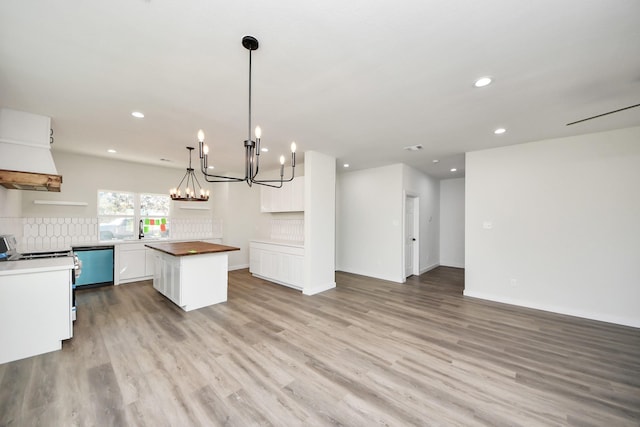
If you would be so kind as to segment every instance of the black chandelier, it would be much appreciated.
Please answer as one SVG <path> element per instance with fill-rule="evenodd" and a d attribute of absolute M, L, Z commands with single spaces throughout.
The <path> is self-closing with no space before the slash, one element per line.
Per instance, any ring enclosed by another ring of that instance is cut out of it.
<path fill-rule="evenodd" d="M 191 164 L 192 151 L 194 150 L 194 147 L 186 147 L 189 151 L 189 165 L 184 176 L 177 187 L 170 189 L 170 195 L 172 200 L 179 201 L 207 201 L 209 198 L 209 190 L 204 190 L 197 179 Z M 186 186 L 183 194 L 181 187 L 184 182 Z"/>
<path fill-rule="evenodd" d="M 295 158 L 296 144 L 292 141 L 291 148 L 291 177 L 288 179 L 284 179 L 284 171 L 285 157 L 280 155 L 280 179 L 270 179 L 262 180 L 256 179 L 259 172 L 259 163 L 261 130 L 259 126 L 255 128 L 255 142 L 251 136 L 251 107 L 252 69 L 251 52 L 258 49 L 259 45 L 258 40 L 251 36 L 245 36 L 242 40 L 242 44 L 249 52 L 249 81 L 248 136 L 244 142 L 245 152 L 245 175 L 243 178 L 210 174 L 208 171 L 208 158 L 209 148 L 204 142 L 204 132 L 200 129 L 198 133 L 199 151 L 199 156 L 201 160 L 201 170 L 207 182 L 245 182 L 250 186 L 257 184 L 277 188 L 281 188 L 284 182 L 288 182 L 294 180 L 295 168 Z"/>

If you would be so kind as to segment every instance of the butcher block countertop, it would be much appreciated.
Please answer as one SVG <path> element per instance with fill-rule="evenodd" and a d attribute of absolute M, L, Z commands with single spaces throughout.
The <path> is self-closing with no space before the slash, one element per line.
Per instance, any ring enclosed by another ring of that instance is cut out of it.
<path fill-rule="evenodd" d="M 215 244 L 199 241 L 193 241 L 191 242 L 178 242 L 156 243 L 145 244 L 145 246 L 174 256 L 186 256 L 207 254 L 240 250 L 240 248 L 217 244 Z"/>

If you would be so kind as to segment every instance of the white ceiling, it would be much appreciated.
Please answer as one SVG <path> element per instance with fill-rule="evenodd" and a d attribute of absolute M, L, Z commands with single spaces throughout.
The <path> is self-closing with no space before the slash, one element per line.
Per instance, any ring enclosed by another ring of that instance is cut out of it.
<path fill-rule="evenodd" d="M 336 156 L 338 170 L 348 161 L 352 170 L 402 162 L 441 179 L 464 175 L 464 152 L 531 141 L 640 125 L 640 107 L 571 126 L 565 123 L 640 103 L 640 0 L 464 0 L 441 1 L 429 0 L 342 0 L 304 1 L 123 0 L 97 1 L 1 0 L 0 5 L 0 106 L 52 117 L 55 140 L 53 149 L 184 168 L 187 162 L 186 145 L 195 145 L 197 129 L 204 128 L 217 172 L 242 171 L 243 142 L 247 133 L 248 51 L 241 46 L 242 35 L 257 36 L 261 46 L 253 55 L 253 123 L 263 127 L 263 144 L 271 149 L 261 160 L 274 162 L 294 139 L 300 151 L 315 150 Z M 473 87 L 475 78 L 492 75 L 494 84 L 480 89 Z M 403 151 L 403 147 L 422 143 L 423 151 Z M 136 109 L 147 115 L 142 121 L 129 116 Z M 504 126 L 508 132 L 497 137 L 492 130 Z M 105 151 L 110 148 L 118 150 L 114 156 Z"/>

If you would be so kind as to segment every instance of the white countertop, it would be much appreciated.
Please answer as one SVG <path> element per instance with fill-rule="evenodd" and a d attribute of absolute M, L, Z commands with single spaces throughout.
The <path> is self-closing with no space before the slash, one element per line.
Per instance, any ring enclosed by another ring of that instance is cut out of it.
<path fill-rule="evenodd" d="M 73 257 L 67 257 L 40 259 L 9 261 L 4 261 L 0 262 L 0 276 L 42 272 L 46 271 L 67 270 L 72 269 L 74 266 Z"/>
<path fill-rule="evenodd" d="M 123 244 L 147 243 L 170 242 L 200 241 L 213 240 L 218 239 L 222 239 L 222 237 L 204 237 L 200 238 L 154 238 L 132 239 L 120 239 L 104 240 L 97 242 L 84 242 L 86 243 L 71 245 L 75 247 L 90 246 L 109 246 Z"/>
<path fill-rule="evenodd" d="M 275 245 L 292 247 L 296 248 L 300 248 L 304 249 L 304 242 L 290 241 L 279 240 L 263 239 L 253 239 L 249 241 L 251 242 L 269 244 Z"/>

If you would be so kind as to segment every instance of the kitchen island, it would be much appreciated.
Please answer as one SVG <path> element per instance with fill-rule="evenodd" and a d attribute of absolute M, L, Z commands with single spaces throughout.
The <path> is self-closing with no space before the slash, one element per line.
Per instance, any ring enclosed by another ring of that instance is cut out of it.
<path fill-rule="evenodd" d="M 240 248 L 198 241 L 188 242 L 149 243 L 144 246 L 154 250 L 154 266 L 153 285 L 155 289 L 164 295 L 185 311 L 189 311 L 227 301 L 228 271 L 228 252 L 239 250 Z"/>

